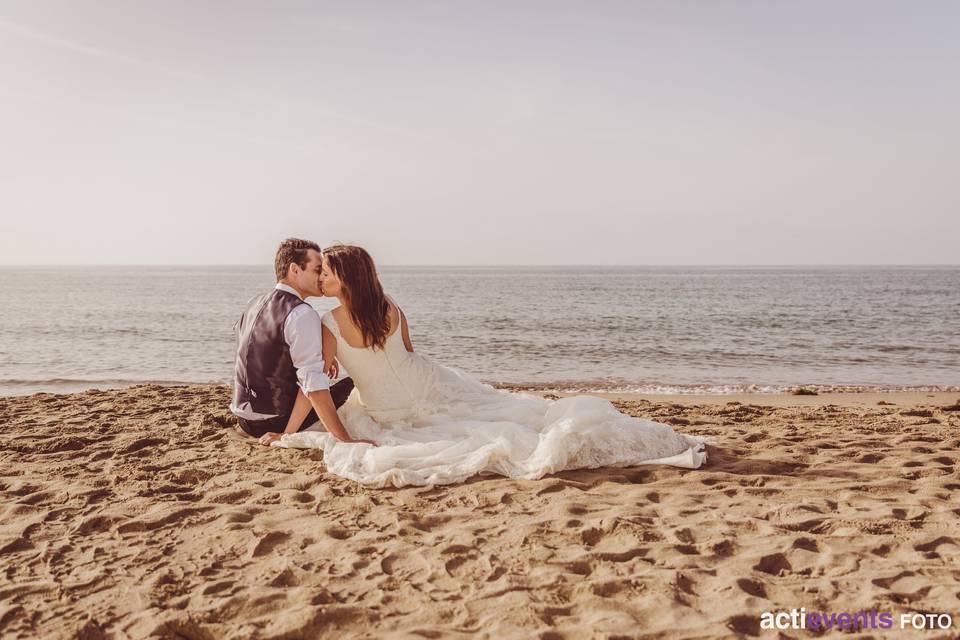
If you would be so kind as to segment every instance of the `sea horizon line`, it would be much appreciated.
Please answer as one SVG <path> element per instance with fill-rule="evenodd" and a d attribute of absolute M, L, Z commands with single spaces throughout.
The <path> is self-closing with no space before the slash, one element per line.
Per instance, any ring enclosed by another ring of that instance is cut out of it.
<path fill-rule="evenodd" d="M 395 264 L 384 263 L 378 266 L 385 268 L 462 268 L 480 269 L 527 268 L 601 268 L 605 269 L 622 268 L 809 268 L 960 268 L 960 263 L 790 263 L 750 264 L 724 263 L 599 264 L 555 263 L 525 264 Z M 63 263 L 13 263 L 0 265 L 0 269 L 15 268 L 49 268 L 62 267 L 85 268 L 217 268 L 221 267 L 272 268 L 272 265 L 265 263 Z"/>

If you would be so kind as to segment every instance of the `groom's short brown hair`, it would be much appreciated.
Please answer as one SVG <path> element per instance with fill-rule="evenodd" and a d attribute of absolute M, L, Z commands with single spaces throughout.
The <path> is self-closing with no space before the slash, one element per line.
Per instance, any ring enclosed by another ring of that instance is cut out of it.
<path fill-rule="evenodd" d="M 275 271 L 278 282 L 287 276 L 290 264 L 296 263 L 301 269 L 306 267 L 308 260 L 307 254 L 310 249 L 320 252 L 320 247 L 314 242 L 306 240 L 294 238 L 288 238 L 281 243 L 277 250 L 275 258 Z"/>

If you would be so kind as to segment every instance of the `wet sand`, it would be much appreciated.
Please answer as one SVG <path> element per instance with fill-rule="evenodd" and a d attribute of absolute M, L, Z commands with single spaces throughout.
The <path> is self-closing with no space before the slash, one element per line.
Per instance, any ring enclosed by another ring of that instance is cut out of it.
<path fill-rule="evenodd" d="M 680 394 L 670 395 L 636 394 L 594 394 L 615 401 L 633 401 L 644 400 L 658 404 L 705 405 L 725 405 L 731 402 L 767 407 L 787 407 L 791 406 L 816 407 L 831 405 L 845 407 L 873 407 L 892 406 L 904 408 L 925 405 L 951 405 L 960 398 L 960 392 L 898 392 L 832 393 L 820 393 L 816 395 L 796 395 L 788 393 L 695 395 Z"/>
<path fill-rule="evenodd" d="M 960 413 L 957 394 L 819 396 L 619 397 L 620 409 L 714 439 L 707 464 L 699 470 L 654 467 L 566 472 L 534 482 L 480 477 L 460 486 L 371 490 L 324 472 L 321 452 L 262 447 L 234 431 L 226 386 L 198 385 L 0 398 L 0 570 L 0 636 L 15 638 L 134 638 L 467 637 L 777 637 L 759 626 L 760 613 L 795 608 L 829 611 L 960 612 Z M 911 637 L 898 629 L 864 632 L 859 637 Z"/>

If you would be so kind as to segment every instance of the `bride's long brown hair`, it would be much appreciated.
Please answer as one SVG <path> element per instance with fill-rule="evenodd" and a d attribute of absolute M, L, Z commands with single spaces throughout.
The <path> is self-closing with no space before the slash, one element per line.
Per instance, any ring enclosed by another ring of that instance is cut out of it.
<path fill-rule="evenodd" d="M 343 298 L 352 321 L 360 330 L 364 346 L 383 349 L 390 329 L 389 305 L 378 277 L 373 259 L 362 247 L 351 245 L 334 245 L 323 250 L 323 255 L 328 261 L 331 269 L 340 281 Z"/>

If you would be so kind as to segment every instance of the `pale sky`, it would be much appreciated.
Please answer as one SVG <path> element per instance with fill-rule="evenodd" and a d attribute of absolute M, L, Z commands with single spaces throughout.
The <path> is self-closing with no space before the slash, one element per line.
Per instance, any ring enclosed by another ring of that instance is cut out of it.
<path fill-rule="evenodd" d="M 287 235 L 362 244 L 383 264 L 957 264 L 960 257 L 960 3 L 954 0 L 637 1 L 325 2 L 0 0 L 0 264 L 271 264 L 275 246 Z"/>

